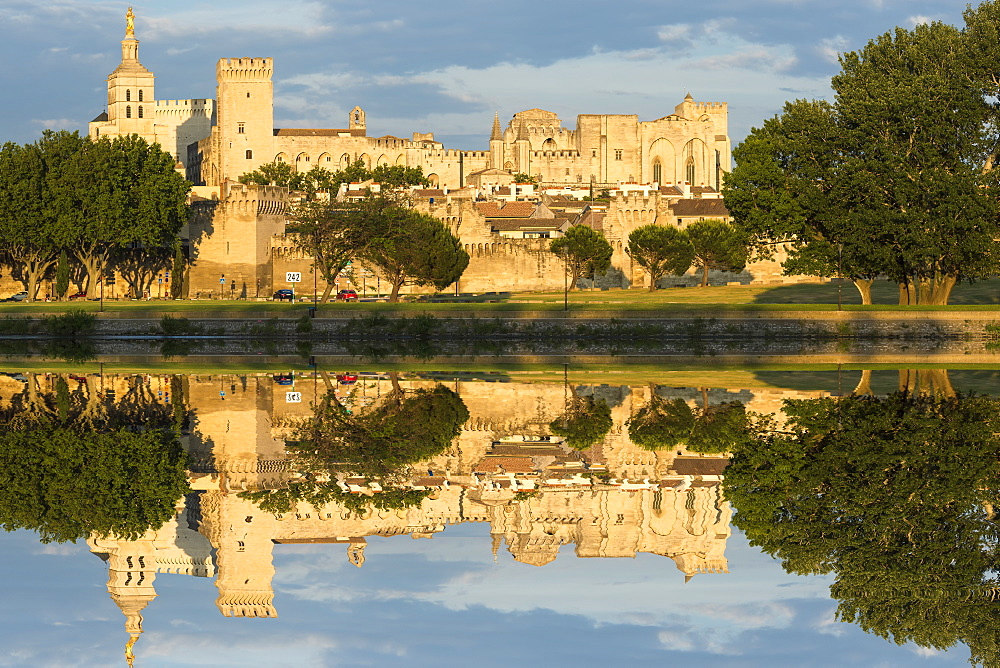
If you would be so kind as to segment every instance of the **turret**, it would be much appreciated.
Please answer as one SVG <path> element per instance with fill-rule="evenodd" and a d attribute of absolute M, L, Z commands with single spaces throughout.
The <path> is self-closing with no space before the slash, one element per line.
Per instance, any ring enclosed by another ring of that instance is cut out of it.
<path fill-rule="evenodd" d="M 498 112 L 495 112 L 495 116 L 490 137 L 490 167 L 493 169 L 503 169 L 504 165 L 504 150 L 503 133 L 501 129 Z"/>
<path fill-rule="evenodd" d="M 154 75 L 139 62 L 139 43 L 134 34 L 134 15 L 130 7 L 126 17 L 126 30 L 125 39 L 121 41 L 122 55 L 121 64 L 108 76 L 107 120 L 118 124 L 117 134 L 125 135 L 135 133 L 152 142 L 154 134 L 155 105 L 154 88 Z"/>
<path fill-rule="evenodd" d="M 236 180 L 243 174 L 257 169 L 260 165 L 273 161 L 275 153 L 273 147 L 273 64 L 271 58 L 223 58 L 217 62 L 217 105 L 216 148 L 219 152 L 220 181 L 225 179 Z"/>

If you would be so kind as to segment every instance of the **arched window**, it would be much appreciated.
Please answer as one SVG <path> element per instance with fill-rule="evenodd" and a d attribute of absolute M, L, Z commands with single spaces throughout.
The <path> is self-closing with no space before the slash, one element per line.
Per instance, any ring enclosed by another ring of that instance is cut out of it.
<path fill-rule="evenodd" d="M 127 89 L 126 91 L 126 95 L 125 97 L 126 101 L 131 101 L 131 93 L 130 89 Z"/>
<path fill-rule="evenodd" d="M 245 155 L 246 159 L 252 159 L 252 150 L 248 150 L 250 149 L 246 150 Z"/>
<path fill-rule="evenodd" d="M 126 106 L 125 114 L 126 118 L 131 118 L 132 116 L 131 106 Z"/>
<path fill-rule="evenodd" d="M 137 117 L 139 118 L 143 118 L 143 107 L 139 104 L 137 111 Z"/>
<path fill-rule="evenodd" d="M 143 101 L 143 90 L 139 89 L 141 90 L 138 90 L 138 101 Z"/>
<path fill-rule="evenodd" d="M 652 171 L 652 180 L 658 184 L 662 182 L 662 166 L 658 158 L 657 160 L 654 161 Z"/>
<path fill-rule="evenodd" d="M 695 180 L 695 162 L 693 157 L 689 157 L 686 163 L 686 179 L 689 185 L 693 185 Z"/>

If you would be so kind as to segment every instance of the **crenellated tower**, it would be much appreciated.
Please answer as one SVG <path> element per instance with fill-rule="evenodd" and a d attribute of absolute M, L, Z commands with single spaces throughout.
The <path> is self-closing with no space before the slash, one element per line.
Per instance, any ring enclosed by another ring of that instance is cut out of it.
<path fill-rule="evenodd" d="M 272 79 L 273 67 L 272 58 L 222 58 L 217 63 L 216 127 L 213 132 L 215 160 L 215 171 L 208 185 L 217 185 L 227 179 L 234 181 L 240 176 L 274 160 L 273 87 Z"/>

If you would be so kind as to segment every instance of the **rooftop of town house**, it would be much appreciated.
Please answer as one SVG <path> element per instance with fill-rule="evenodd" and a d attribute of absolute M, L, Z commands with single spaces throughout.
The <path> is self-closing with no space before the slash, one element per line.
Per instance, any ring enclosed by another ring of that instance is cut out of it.
<path fill-rule="evenodd" d="M 679 456 L 674 459 L 671 469 L 680 475 L 722 475 L 729 463 L 729 458 L 721 457 L 701 457 Z"/>
<path fill-rule="evenodd" d="M 682 199 L 670 204 L 670 208 L 674 216 L 726 217 L 730 215 L 722 199 Z"/>
<path fill-rule="evenodd" d="M 282 128 L 273 130 L 273 136 L 347 136 L 366 137 L 366 129 L 318 129 L 296 128 Z"/>

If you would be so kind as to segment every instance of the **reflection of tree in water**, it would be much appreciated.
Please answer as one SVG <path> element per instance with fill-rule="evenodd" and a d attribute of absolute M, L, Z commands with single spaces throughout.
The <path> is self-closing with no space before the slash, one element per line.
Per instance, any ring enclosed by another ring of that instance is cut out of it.
<path fill-rule="evenodd" d="M 738 450 L 726 472 L 725 491 L 737 511 L 734 521 L 757 547 L 782 560 L 785 569 L 794 573 L 836 573 L 830 593 L 840 601 L 837 617 L 885 638 L 943 650 L 961 641 L 971 648 L 973 662 L 1000 666 L 1000 635 L 994 621 L 1000 610 L 997 551 L 999 535 L 995 520 L 1000 464 L 1000 399 L 955 393 L 947 381 L 947 373 L 901 372 L 901 385 L 918 391 L 900 391 L 884 397 L 866 396 L 785 401 L 786 426 L 779 429 L 772 423 L 759 425 L 755 441 Z"/>
<path fill-rule="evenodd" d="M 563 437 L 567 445 L 578 450 L 584 450 L 603 440 L 610 430 L 613 424 L 610 408 L 605 400 L 591 396 L 578 396 L 574 393 L 571 399 L 567 403 L 564 413 L 550 423 L 549 427 L 552 434 Z"/>
<path fill-rule="evenodd" d="M 720 453 L 735 450 L 747 437 L 748 418 L 744 405 L 738 401 L 709 404 L 707 389 L 702 389 L 702 405 L 692 409 L 684 399 L 678 398 L 671 400 L 658 395 L 655 386 L 650 388 L 650 401 L 636 412 L 629 422 L 629 436 L 635 444 L 650 450 L 670 448 L 679 445 L 685 445 L 690 451 L 708 453 Z"/>
<path fill-rule="evenodd" d="M 385 509 L 417 505 L 430 492 L 407 487 L 411 465 L 439 454 L 451 445 L 470 415 L 463 401 L 456 393 L 442 385 L 429 389 L 403 390 L 392 373 L 393 390 L 371 409 L 364 413 L 353 414 L 337 399 L 327 376 L 328 391 L 315 408 L 314 417 L 299 424 L 286 448 L 293 460 L 290 466 L 300 474 L 300 479 L 281 489 L 242 493 L 267 511 L 289 512 L 296 502 L 304 501 L 318 507 L 333 501 L 359 513 L 370 507 Z M 382 491 L 369 497 L 349 493 L 341 486 L 345 477 L 362 477 L 381 486 Z"/>
<path fill-rule="evenodd" d="M 43 387 L 42 378 L 29 373 L 23 390 L 0 408 L 0 525 L 7 531 L 24 528 L 37 531 L 44 541 L 73 541 L 90 535 L 136 539 L 151 528 L 158 528 L 174 514 L 174 503 L 188 490 L 185 475 L 185 455 L 177 437 L 171 407 L 157 404 L 141 377 L 130 378 L 129 387 L 118 402 L 111 402 L 93 386 L 94 378 L 57 376 L 52 388 Z"/>

